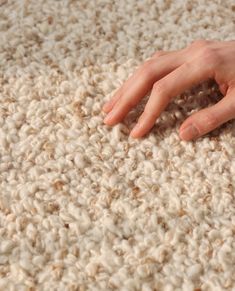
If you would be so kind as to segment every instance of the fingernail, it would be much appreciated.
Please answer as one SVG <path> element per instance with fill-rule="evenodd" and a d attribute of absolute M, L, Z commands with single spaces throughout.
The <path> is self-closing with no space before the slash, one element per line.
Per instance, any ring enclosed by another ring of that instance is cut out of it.
<path fill-rule="evenodd" d="M 140 125 L 138 122 L 132 130 L 130 134 L 132 136 L 136 135 L 139 131 L 140 127 Z"/>
<path fill-rule="evenodd" d="M 112 112 L 109 112 L 107 116 L 105 117 L 104 122 L 108 122 L 112 119 L 114 115 L 114 111 L 110 111 Z"/>
<path fill-rule="evenodd" d="M 102 108 L 104 110 L 108 110 L 110 106 L 111 102 L 110 101 L 106 103 L 105 103 Z"/>
<path fill-rule="evenodd" d="M 199 134 L 199 133 L 196 127 L 192 124 L 188 126 L 184 128 L 184 129 L 180 131 L 180 137 L 183 139 L 188 141 L 189 140 L 196 138 Z"/>

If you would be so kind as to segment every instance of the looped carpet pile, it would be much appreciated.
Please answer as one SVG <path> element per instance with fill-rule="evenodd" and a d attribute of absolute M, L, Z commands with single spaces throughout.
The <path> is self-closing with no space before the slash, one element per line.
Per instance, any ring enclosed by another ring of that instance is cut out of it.
<path fill-rule="evenodd" d="M 211 39 L 232 40 L 235 34 L 235 6 L 233 0 L 197 1 L 145 0 L 115 1 L 107 0 L 89 1 L 21 0 L 0 0 L 0 290 L 51 290 L 144 290 L 188 291 L 211 290 L 235 290 L 235 123 L 231 121 L 194 142 L 181 141 L 178 135 L 179 126 L 192 113 L 215 103 L 222 97 L 215 83 L 209 81 L 194 87 L 175 98 L 162 114 L 149 134 L 141 139 L 131 139 L 129 134 L 146 103 L 148 96 L 120 123 L 112 128 L 102 123 L 105 115 L 101 110 L 103 105 L 143 61 L 159 50 L 175 50 L 183 48 L 196 39 Z"/>

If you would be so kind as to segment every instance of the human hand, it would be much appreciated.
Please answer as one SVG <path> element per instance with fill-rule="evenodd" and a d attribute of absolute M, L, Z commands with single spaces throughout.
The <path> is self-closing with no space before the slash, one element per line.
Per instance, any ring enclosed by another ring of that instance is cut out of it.
<path fill-rule="evenodd" d="M 152 89 L 150 97 L 145 107 L 144 111 L 138 120 L 138 122 L 130 134 L 133 137 L 141 137 L 150 131 L 154 125 L 156 120 L 174 96 L 176 96 L 193 86 L 208 79 L 214 79 L 217 83 L 221 92 L 224 96 L 219 102 L 212 106 L 201 110 L 188 117 L 183 123 L 180 128 L 180 137 L 184 140 L 190 140 L 201 136 L 213 130 L 229 120 L 235 118 L 235 41 L 216 41 L 198 40 L 181 50 L 168 52 L 162 51 L 157 52 L 148 60 L 143 63 L 136 71 L 118 90 L 109 102 L 105 103 L 102 110 L 108 114 L 104 120 L 107 125 L 114 125 L 122 120 L 135 105 Z"/>

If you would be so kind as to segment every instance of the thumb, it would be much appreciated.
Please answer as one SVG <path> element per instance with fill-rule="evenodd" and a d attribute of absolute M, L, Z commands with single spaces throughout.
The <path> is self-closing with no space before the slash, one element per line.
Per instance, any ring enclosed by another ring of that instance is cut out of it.
<path fill-rule="evenodd" d="M 216 104 L 208 108 L 203 109 L 193 114 L 181 125 L 179 133 L 181 139 L 188 141 L 192 139 L 197 138 L 215 129 L 224 123 L 234 118 L 235 118 L 235 89 L 227 91 L 227 95 Z"/>

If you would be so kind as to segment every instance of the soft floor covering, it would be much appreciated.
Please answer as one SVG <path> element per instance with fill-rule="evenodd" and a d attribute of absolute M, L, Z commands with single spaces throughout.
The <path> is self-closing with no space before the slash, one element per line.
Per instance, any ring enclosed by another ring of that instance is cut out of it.
<path fill-rule="evenodd" d="M 212 39 L 231 40 L 235 38 L 235 4 L 233 0 L 195 1 L 132 0 L 107 1 L 0 0 L 0 290 L 34 291 L 71 290 L 122 290 L 165 291 L 235 290 L 235 122 L 231 121 L 194 142 L 181 141 L 178 134 L 179 127 L 190 114 L 215 103 L 222 98 L 217 86 L 212 82 L 206 82 L 188 90 L 173 100 L 157 121 L 150 133 L 141 139 L 134 139 L 128 136 L 147 100 L 148 96 L 118 125 L 110 127 L 103 123 L 105 115 L 101 110 L 103 105 L 140 64 L 158 50 L 179 50 L 197 39 Z"/>

